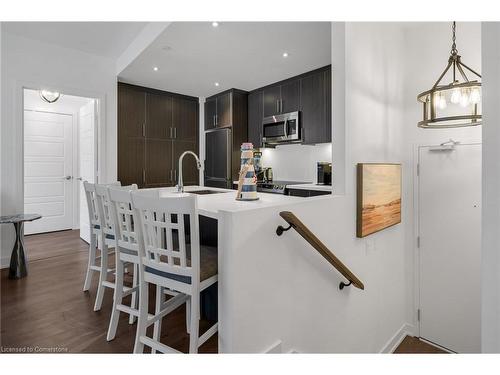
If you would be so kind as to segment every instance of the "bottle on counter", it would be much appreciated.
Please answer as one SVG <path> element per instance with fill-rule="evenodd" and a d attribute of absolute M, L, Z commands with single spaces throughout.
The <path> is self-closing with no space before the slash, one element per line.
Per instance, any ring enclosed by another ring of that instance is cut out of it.
<path fill-rule="evenodd" d="M 241 146 L 241 164 L 238 182 L 238 188 L 237 193 L 236 200 L 243 200 L 250 201 L 259 199 L 257 195 L 257 190 L 255 170 L 254 166 L 253 143 L 243 143 Z"/>

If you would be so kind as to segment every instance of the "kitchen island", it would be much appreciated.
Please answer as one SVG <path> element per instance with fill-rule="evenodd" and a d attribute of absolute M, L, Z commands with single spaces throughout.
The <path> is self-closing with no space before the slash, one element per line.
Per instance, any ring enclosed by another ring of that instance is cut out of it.
<path fill-rule="evenodd" d="M 218 252 L 218 324 L 219 353 L 262 353 L 270 350 L 287 351 L 297 346 L 290 334 L 289 318 L 296 308 L 296 291 L 301 289 L 296 284 L 295 279 L 307 270 L 308 278 L 327 277 L 329 287 L 337 288 L 341 277 L 332 272 L 331 267 L 316 253 L 310 249 L 308 244 L 294 231 L 289 231 L 283 236 L 276 236 L 276 227 L 286 224 L 278 213 L 282 211 L 291 211 L 299 214 L 309 212 L 312 207 L 314 213 L 330 205 L 331 196 L 310 198 L 295 197 L 278 194 L 258 193 L 260 199 L 256 201 L 235 201 L 236 191 L 209 187 L 193 186 L 185 186 L 185 193 L 177 193 L 176 188 L 157 188 L 161 197 L 173 196 L 183 194 L 196 194 L 201 225 L 206 219 L 217 222 L 216 236 Z M 281 349 L 273 349 L 278 342 Z M 311 222 L 307 220 L 309 213 L 305 218 L 305 223 Z"/>

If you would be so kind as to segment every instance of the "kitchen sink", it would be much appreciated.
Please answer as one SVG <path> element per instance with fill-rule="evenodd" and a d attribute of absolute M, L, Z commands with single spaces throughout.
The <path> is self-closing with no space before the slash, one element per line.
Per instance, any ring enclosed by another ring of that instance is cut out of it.
<path fill-rule="evenodd" d="M 201 195 L 215 194 L 222 193 L 226 193 L 225 191 L 207 190 L 196 190 L 192 191 L 185 191 L 185 193 L 189 193 Z"/>

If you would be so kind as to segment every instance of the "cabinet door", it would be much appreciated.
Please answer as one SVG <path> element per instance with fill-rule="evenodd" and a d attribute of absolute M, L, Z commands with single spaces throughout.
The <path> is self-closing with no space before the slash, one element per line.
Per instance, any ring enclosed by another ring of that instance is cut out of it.
<path fill-rule="evenodd" d="M 280 113 L 281 86 L 276 86 L 270 87 L 264 89 L 263 94 L 264 117 L 272 116 Z"/>
<path fill-rule="evenodd" d="M 173 99 L 173 119 L 172 123 L 173 131 L 173 139 L 196 142 L 198 137 L 198 104 L 196 101 L 175 97 Z"/>
<path fill-rule="evenodd" d="M 299 101 L 300 97 L 299 84 L 299 80 L 295 80 L 286 83 L 281 86 L 281 97 L 280 112 L 283 113 L 294 112 L 299 110 Z"/>
<path fill-rule="evenodd" d="M 119 137 L 143 137 L 143 126 L 146 120 L 145 109 L 145 98 L 146 94 L 144 92 L 122 85 L 118 85 L 118 133 Z"/>
<path fill-rule="evenodd" d="M 326 126 L 325 132 L 326 136 L 324 141 L 328 143 L 332 141 L 332 90 L 331 77 L 332 71 L 330 66 L 325 72 L 325 106 L 326 110 L 325 117 L 325 128 Z"/>
<path fill-rule="evenodd" d="M 256 149 L 257 148 L 261 147 L 262 135 L 263 106 L 263 93 L 264 92 L 260 91 L 249 93 L 248 100 L 248 141 L 252 143 Z"/>
<path fill-rule="evenodd" d="M 183 152 L 187 151 L 191 151 L 198 154 L 197 146 L 196 142 L 178 140 L 173 141 L 173 149 L 174 177 L 174 185 L 176 185 L 178 181 L 180 171 L 178 169 L 178 165 L 179 159 Z M 199 185 L 199 171 L 198 171 L 195 159 L 192 155 L 186 155 L 183 160 L 183 186 L 194 185 Z"/>
<path fill-rule="evenodd" d="M 173 186 L 173 180 L 172 140 L 151 139 L 146 139 L 145 144 L 146 149 L 145 166 L 145 187 L 156 187 Z"/>
<path fill-rule="evenodd" d="M 170 139 L 172 135 L 172 97 L 169 96 L 147 93 L 146 98 L 146 125 L 145 134 L 147 138 L 164 139 Z"/>
<path fill-rule="evenodd" d="M 123 185 L 137 184 L 139 188 L 144 188 L 144 181 L 145 149 L 145 142 L 144 138 L 134 137 L 125 137 L 119 137 L 118 148 L 118 179 L 121 183 Z"/>
<path fill-rule="evenodd" d="M 217 97 L 217 108 L 216 123 L 216 127 L 226 127 L 232 125 L 232 108 L 231 104 L 232 100 L 232 95 L 229 91 L 228 93 L 221 95 Z"/>
<path fill-rule="evenodd" d="M 215 124 L 217 112 L 217 99 L 214 97 L 206 100 L 205 105 L 205 130 L 211 129 L 215 128 Z"/>
<path fill-rule="evenodd" d="M 324 71 L 307 76 L 301 79 L 301 83 L 300 87 L 301 91 L 301 116 L 303 136 L 303 144 L 311 144 L 327 142 L 326 137 L 325 117 L 326 113 L 325 82 L 325 72 Z"/>

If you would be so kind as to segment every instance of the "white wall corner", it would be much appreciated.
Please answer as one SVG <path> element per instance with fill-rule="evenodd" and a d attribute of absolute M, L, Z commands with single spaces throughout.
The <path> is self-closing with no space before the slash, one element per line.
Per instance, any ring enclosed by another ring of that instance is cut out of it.
<path fill-rule="evenodd" d="M 405 322 L 397 331 L 387 342 L 380 351 L 380 353 L 393 353 L 396 349 L 399 346 L 406 336 L 415 336 L 415 326 L 414 326 Z"/>
<path fill-rule="evenodd" d="M 118 75 L 131 63 L 171 24 L 171 22 L 150 22 L 140 32 L 126 49 L 118 58 L 116 62 L 116 75 Z"/>

